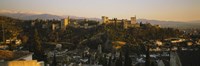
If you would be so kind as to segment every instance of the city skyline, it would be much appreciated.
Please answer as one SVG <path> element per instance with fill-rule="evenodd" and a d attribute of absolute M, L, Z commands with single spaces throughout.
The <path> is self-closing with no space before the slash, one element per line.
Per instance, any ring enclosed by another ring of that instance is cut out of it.
<path fill-rule="evenodd" d="M 150 0 L 122 0 L 95 0 L 58 0 L 36 0 L 32 1 L 22 0 L 17 0 L 11 1 L 5 0 L 1 0 L 0 3 L 0 10 L 7 10 L 18 11 L 34 13 L 42 14 L 44 13 L 58 15 L 70 15 L 83 17 L 92 18 L 101 18 L 101 16 L 107 16 L 111 18 L 115 18 L 113 17 L 124 19 L 130 19 L 129 17 L 135 16 L 135 15 L 140 19 L 153 19 L 157 20 L 174 21 L 182 21 L 184 22 L 189 21 L 200 20 L 200 7 L 199 9 L 200 3 L 199 5 L 200 1 L 198 0 Z"/>

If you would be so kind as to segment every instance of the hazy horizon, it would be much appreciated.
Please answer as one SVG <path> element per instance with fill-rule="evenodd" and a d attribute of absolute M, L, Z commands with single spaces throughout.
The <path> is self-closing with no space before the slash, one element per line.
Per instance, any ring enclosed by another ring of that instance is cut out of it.
<path fill-rule="evenodd" d="M 101 16 L 107 16 L 111 18 L 115 18 L 114 17 L 121 19 L 131 19 L 129 18 L 136 15 L 138 19 L 149 19 L 154 20 L 173 21 L 181 21 L 185 22 L 190 21 L 200 20 L 200 0 L 41 0 L 43 1 L 39 0 L 13 0 L 14 1 L 8 0 L 1 0 L 0 3 L 0 10 L 10 10 L 14 11 L 31 13 L 44 14 L 63 15 L 70 15 L 83 17 L 92 18 L 101 18 Z"/>

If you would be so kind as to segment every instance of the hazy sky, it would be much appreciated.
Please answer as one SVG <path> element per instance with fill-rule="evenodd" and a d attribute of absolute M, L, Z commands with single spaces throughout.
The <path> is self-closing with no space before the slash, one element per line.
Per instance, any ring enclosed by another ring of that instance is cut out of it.
<path fill-rule="evenodd" d="M 120 19 L 124 18 L 131 19 L 128 17 L 135 16 L 136 14 L 137 18 L 155 19 L 158 20 L 183 21 L 187 21 L 196 20 L 200 20 L 200 0 L 0 0 L 0 10 L 10 10 L 29 11 L 33 11 L 47 13 L 59 15 L 71 15 L 85 17 L 95 17 L 100 18 L 104 15 L 109 17 L 112 18 L 116 17 Z"/>

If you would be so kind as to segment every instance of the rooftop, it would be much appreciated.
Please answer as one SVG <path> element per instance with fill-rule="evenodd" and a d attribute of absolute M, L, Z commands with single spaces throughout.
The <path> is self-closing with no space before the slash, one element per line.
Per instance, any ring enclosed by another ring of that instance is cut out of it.
<path fill-rule="evenodd" d="M 0 60 L 11 61 L 12 60 L 16 60 L 25 56 L 27 56 L 31 54 L 33 54 L 33 53 L 26 51 L 14 51 L 4 50 L 0 50 Z"/>

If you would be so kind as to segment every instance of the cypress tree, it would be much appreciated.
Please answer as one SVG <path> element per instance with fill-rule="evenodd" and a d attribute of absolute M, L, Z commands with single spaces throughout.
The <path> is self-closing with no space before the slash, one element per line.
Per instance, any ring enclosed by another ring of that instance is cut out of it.
<path fill-rule="evenodd" d="M 149 49 L 149 45 L 147 45 L 146 52 L 146 59 L 145 66 L 150 66 L 150 60 Z"/>
<path fill-rule="evenodd" d="M 125 54 L 125 59 L 124 66 L 132 66 L 132 61 L 130 57 L 129 56 L 129 50 L 127 48 Z"/>
<path fill-rule="evenodd" d="M 122 56 L 120 51 L 120 55 L 115 64 L 115 66 L 122 66 L 123 65 L 122 60 Z"/>

